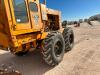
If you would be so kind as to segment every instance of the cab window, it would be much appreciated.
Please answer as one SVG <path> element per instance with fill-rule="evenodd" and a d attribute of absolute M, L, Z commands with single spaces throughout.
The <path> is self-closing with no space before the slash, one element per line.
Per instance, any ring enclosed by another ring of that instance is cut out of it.
<path fill-rule="evenodd" d="M 36 3 L 32 2 L 29 3 L 30 10 L 34 12 L 38 12 L 38 5 Z"/>
<path fill-rule="evenodd" d="M 17 23 L 23 23 L 28 22 L 28 18 L 26 5 L 25 0 L 13 0 L 14 11 L 15 17 Z"/>

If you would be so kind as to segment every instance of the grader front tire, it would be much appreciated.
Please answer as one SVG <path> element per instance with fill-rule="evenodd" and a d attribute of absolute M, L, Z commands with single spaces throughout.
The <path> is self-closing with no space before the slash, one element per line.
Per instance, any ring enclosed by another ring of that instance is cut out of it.
<path fill-rule="evenodd" d="M 44 40 L 43 39 L 42 47 L 43 51 L 42 49 L 43 58 L 48 65 L 53 66 L 57 65 L 62 61 L 64 54 L 64 49 L 65 49 L 64 45 L 65 45 L 63 37 L 61 33 L 57 32 L 51 32 L 51 34 L 50 32 Z"/>

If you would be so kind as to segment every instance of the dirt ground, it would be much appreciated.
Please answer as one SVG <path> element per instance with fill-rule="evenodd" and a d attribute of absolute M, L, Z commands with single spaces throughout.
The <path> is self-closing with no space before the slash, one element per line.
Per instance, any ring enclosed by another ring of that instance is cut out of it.
<path fill-rule="evenodd" d="M 72 27 L 74 28 L 73 29 L 75 34 L 75 45 L 74 47 L 70 52 L 66 53 L 63 60 L 59 65 L 55 67 L 51 67 L 45 64 L 43 61 L 41 56 L 38 52 L 34 52 L 30 53 L 27 55 L 23 57 L 17 57 L 13 55 L 8 52 L 2 51 L 1 49 L 0 54 L 0 64 L 13 65 L 12 67 L 18 70 L 24 75 L 100 75 L 100 26 L 98 25 L 91 26 L 84 24 L 82 24 L 81 27 L 77 28 Z"/>

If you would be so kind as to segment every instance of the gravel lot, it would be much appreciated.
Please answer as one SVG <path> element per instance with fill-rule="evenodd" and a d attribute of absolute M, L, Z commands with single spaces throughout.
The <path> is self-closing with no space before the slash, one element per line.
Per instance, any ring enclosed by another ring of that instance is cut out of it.
<path fill-rule="evenodd" d="M 13 55 L 8 52 L 7 52 L 0 50 L 0 64 L 13 65 L 13 69 L 14 68 L 18 70 L 24 75 L 100 75 L 100 25 L 99 23 L 95 25 L 95 22 L 94 24 L 93 22 L 94 26 L 89 26 L 89 25 L 84 23 L 84 24 L 81 25 L 81 27 L 74 28 L 73 26 L 73 28 L 75 35 L 75 45 L 72 51 L 69 52 L 65 54 L 63 61 L 57 66 L 55 67 L 51 67 L 45 64 L 42 59 L 41 55 L 37 51 L 30 53 L 27 55 L 23 57 L 17 57 Z"/>

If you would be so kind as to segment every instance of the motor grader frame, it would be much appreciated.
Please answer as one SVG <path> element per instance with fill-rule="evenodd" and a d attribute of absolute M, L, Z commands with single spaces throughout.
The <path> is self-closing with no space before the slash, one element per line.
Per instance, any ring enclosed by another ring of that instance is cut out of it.
<path fill-rule="evenodd" d="M 63 33 L 65 29 L 68 34 L 70 31 L 70 29 L 66 28 L 63 28 L 61 24 L 61 12 L 56 10 L 50 9 L 46 7 L 46 0 L 44 2 L 44 4 L 40 3 L 40 1 L 38 0 L 0 0 L 0 46 L 1 48 L 10 50 L 13 54 L 18 55 L 19 55 L 19 52 L 21 56 L 22 55 L 30 51 L 34 48 L 38 48 L 37 47 L 41 48 L 43 55 L 45 54 L 44 50 L 44 45 L 46 45 L 44 41 L 48 38 L 46 37 L 56 38 L 58 36 L 61 40 L 62 38 L 63 43 L 61 43 L 63 48 L 59 50 L 58 53 L 60 57 L 60 53 L 63 53 L 64 51 L 60 52 L 62 51 L 59 51 L 64 49 L 66 42 L 64 42 Z M 70 36 L 67 37 L 72 38 L 71 40 L 67 39 L 67 42 L 72 43 L 73 43 L 73 31 Z M 60 46 L 60 42 L 59 41 L 57 45 Z M 71 46 L 67 44 L 68 46 L 67 48 Z M 51 63 L 53 64 L 51 65 L 55 65 L 55 63 Z M 60 62 L 60 60 L 56 62 L 57 65 L 57 62 Z M 50 62 L 46 62 L 49 63 L 50 66 Z M 56 48 L 58 48 L 57 46 Z M 54 37 L 51 37 L 52 36 Z M 54 42 L 54 39 L 53 40 Z M 63 57 L 63 54 L 62 55 Z"/>

